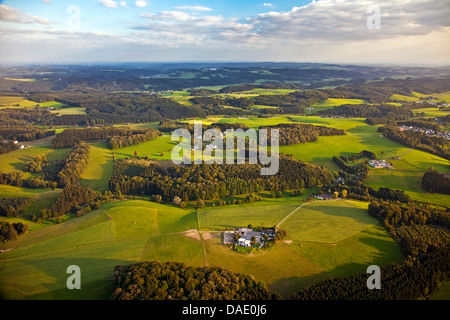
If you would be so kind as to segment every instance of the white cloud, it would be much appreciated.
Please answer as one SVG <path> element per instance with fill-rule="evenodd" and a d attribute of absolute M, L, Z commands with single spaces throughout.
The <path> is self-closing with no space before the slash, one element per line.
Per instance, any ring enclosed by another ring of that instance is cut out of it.
<path fill-rule="evenodd" d="M 263 6 L 268 7 L 274 7 L 274 4 L 272 3 L 263 3 Z"/>
<path fill-rule="evenodd" d="M 127 7 L 127 2 L 125 1 L 121 1 L 119 2 L 120 6 L 125 7 Z"/>
<path fill-rule="evenodd" d="M 52 4 L 52 1 L 50 0 L 43 0 L 44 3 L 48 4 Z"/>
<path fill-rule="evenodd" d="M 188 11 L 199 12 L 203 11 L 203 12 L 207 11 L 211 11 L 214 10 L 208 7 L 200 6 L 176 6 L 175 9 L 183 11 Z"/>
<path fill-rule="evenodd" d="M 147 1 L 139 0 L 135 2 L 135 6 L 140 7 L 145 7 L 147 5 Z"/>
<path fill-rule="evenodd" d="M 110 8 L 116 8 L 118 7 L 118 3 L 116 1 L 110 0 L 99 0 L 99 1 L 102 5 L 102 6 Z"/>
<path fill-rule="evenodd" d="M 450 25 L 450 8 L 447 0 L 419 0 L 411 1 L 407 0 L 385 1 L 381 2 L 373 0 L 356 1 L 348 0 L 341 0 L 333 1 L 319 0 L 301 7 L 295 7 L 289 11 L 263 13 L 248 21 L 259 28 L 260 35 L 264 38 L 273 38 L 297 40 L 313 39 L 336 40 L 348 41 L 353 40 L 379 39 L 402 36 L 427 34 L 433 31 Z M 367 9 L 372 6 L 379 6 L 381 14 L 381 30 L 368 30 L 367 25 L 367 20 L 371 14 L 367 13 Z"/>
<path fill-rule="evenodd" d="M 0 21 L 12 22 L 17 23 L 25 24 L 36 23 L 45 25 L 49 25 L 50 21 L 44 18 L 34 16 L 27 14 L 26 14 L 21 10 L 4 5 L 0 5 Z"/>

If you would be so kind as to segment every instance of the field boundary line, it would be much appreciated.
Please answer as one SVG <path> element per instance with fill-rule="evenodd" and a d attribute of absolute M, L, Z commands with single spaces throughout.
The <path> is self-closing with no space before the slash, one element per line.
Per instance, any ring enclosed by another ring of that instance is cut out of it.
<path fill-rule="evenodd" d="M 302 207 L 305 203 L 302 204 L 294 209 L 294 210 L 281 220 L 276 226 L 277 229 L 285 220 L 286 220 L 295 212 Z"/>

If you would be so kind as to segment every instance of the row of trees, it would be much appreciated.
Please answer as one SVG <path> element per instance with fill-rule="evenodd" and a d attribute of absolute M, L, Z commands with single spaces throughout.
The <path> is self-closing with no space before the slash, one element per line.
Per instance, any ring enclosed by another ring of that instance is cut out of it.
<path fill-rule="evenodd" d="M 88 144 L 83 144 L 73 148 L 71 152 L 67 156 L 64 167 L 57 175 L 58 183 L 61 186 L 65 186 L 69 184 L 75 184 L 79 180 L 81 175 L 86 167 L 89 159 L 90 145 Z"/>
<path fill-rule="evenodd" d="M 55 130 L 48 130 L 36 127 L 25 126 L 0 126 L 0 135 L 5 139 L 11 140 L 26 141 L 31 141 L 44 138 L 46 137 L 55 135 Z"/>
<path fill-rule="evenodd" d="M 408 119 L 414 116 L 413 112 L 408 108 L 404 106 L 396 106 L 388 104 L 374 105 L 363 104 L 359 105 L 343 105 L 337 106 L 332 109 L 328 110 L 321 111 L 317 112 L 322 115 L 335 116 L 343 116 L 351 118 L 390 118 L 396 120 Z"/>

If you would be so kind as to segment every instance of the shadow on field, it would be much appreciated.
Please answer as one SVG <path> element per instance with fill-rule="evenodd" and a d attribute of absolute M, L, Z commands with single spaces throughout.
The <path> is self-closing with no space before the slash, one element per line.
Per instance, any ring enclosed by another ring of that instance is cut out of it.
<path fill-rule="evenodd" d="M 49 277 L 44 280 L 31 275 L 27 282 L 27 287 L 36 288 L 36 291 L 43 288 L 45 292 L 33 294 L 23 297 L 26 299 L 40 299 L 63 300 L 79 299 L 84 300 L 100 299 L 102 300 L 109 299 L 114 289 L 112 278 L 115 266 L 119 264 L 128 265 L 136 262 L 132 261 L 115 259 L 104 259 L 73 257 L 55 257 L 57 258 L 39 259 L 27 259 L 20 261 L 32 267 L 29 269 L 36 269 Z M 72 265 L 77 265 L 80 269 L 81 289 L 68 289 L 66 284 L 67 280 L 73 273 L 67 273 L 67 268 Z M 20 281 L 24 281 L 25 275 L 20 275 Z M 33 284 L 31 281 L 37 281 Z M 24 290 L 19 287 L 18 290 Z"/>
<path fill-rule="evenodd" d="M 328 205 L 326 206 L 322 206 L 318 209 L 312 207 L 306 206 L 305 209 L 327 215 L 332 216 L 347 218 L 351 218 L 364 225 L 373 225 L 375 221 L 373 217 L 369 216 L 366 212 L 359 207 L 345 206 L 340 206 Z M 328 200 L 322 200 L 324 203 Z"/>
<path fill-rule="evenodd" d="M 349 276 L 353 274 L 366 273 L 368 265 L 357 263 L 349 263 L 337 267 L 329 271 L 324 271 L 320 273 L 304 277 L 292 277 L 282 278 L 275 281 L 267 285 L 269 290 L 280 293 L 283 299 L 288 300 L 291 298 L 292 294 L 297 292 L 308 287 L 316 284 L 327 279 L 345 276 Z M 368 273 L 367 277 L 371 276 Z"/>

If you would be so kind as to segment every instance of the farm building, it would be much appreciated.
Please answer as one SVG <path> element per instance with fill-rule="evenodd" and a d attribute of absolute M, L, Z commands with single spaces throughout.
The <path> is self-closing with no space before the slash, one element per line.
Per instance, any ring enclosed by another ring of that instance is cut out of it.
<path fill-rule="evenodd" d="M 387 168 L 391 167 L 391 163 L 390 163 L 385 160 L 371 160 L 368 162 L 372 167 L 377 168 Z"/>
<path fill-rule="evenodd" d="M 251 228 L 239 228 L 238 230 L 232 231 L 228 231 L 224 232 L 223 237 L 223 241 L 224 245 L 229 245 L 235 243 L 235 234 L 238 238 L 237 244 L 241 246 L 247 247 L 251 247 L 251 242 L 254 236 L 254 241 L 261 244 L 264 242 L 264 235 L 267 235 L 267 240 L 271 240 L 276 234 L 275 230 L 268 229 L 260 231 L 255 231 Z"/>

